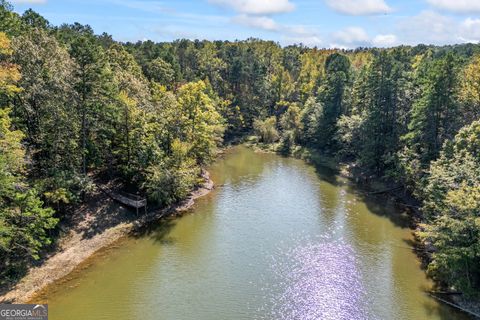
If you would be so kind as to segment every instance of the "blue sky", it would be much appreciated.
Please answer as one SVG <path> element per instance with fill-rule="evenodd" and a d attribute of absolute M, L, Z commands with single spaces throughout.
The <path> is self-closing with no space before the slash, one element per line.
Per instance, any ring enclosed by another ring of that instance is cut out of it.
<path fill-rule="evenodd" d="M 125 41 L 149 40 L 158 41 L 169 41 L 180 38 L 219 40 L 240 40 L 252 37 L 276 41 L 283 45 L 302 43 L 309 46 L 353 48 L 359 46 L 375 46 L 384 47 L 402 44 L 449 44 L 471 42 L 477 43 L 480 39 L 480 0 L 178 0 L 174 1 L 150 0 L 13 0 L 15 10 L 20 13 L 31 7 L 44 16 L 53 24 L 78 22 L 91 25 L 97 33 L 106 32 L 113 35 L 116 40 Z"/>

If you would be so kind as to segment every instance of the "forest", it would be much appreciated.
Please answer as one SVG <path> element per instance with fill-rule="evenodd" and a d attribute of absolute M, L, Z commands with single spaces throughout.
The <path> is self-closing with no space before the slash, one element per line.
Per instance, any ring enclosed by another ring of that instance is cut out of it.
<path fill-rule="evenodd" d="M 240 41 L 201 41 L 179 40 L 169 43 L 140 42 L 124 43 L 113 40 L 109 34 L 95 34 L 91 27 L 77 23 L 55 26 L 31 9 L 17 15 L 8 1 L 0 0 L 0 277 L 3 282 L 17 279 L 33 261 L 40 259 L 57 239 L 58 223 L 68 219 L 71 211 L 95 187 L 94 178 L 118 179 L 147 195 L 150 203 L 165 207 L 184 198 L 199 181 L 202 168 L 213 160 L 218 150 L 225 144 L 253 134 L 264 144 L 272 144 L 283 154 L 294 154 L 303 149 L 333 157 L 356 168 L 365 179 L 382 181 L 399 186 L 420 203 L 421 221 L 415 233 L 428 257 L 427 274 L 444 287 L 478 297 L 480 293 L 480 45 L 469 44 L 439 47 L 426 45 L 396 47 L 387 49 L 361 48 L 354 50 L 317 49 L 299 45 L 283 47 L 274 42 L 255 39 Z"/>

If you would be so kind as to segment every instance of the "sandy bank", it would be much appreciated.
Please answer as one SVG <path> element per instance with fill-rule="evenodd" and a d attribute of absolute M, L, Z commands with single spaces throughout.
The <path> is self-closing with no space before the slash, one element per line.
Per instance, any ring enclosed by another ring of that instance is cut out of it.
<path fill-rule="evenodd" d="M 110 246 L 121 238 L 144 226 L 167 216 L 180 214 L 190 209 L 198 198 L 204 196 L 214 189 L 214 185 L 207 172 L 203 172 L 204 183 L 192 192 L 187 199 L 176 205 L 160 210 L 153 211 L 137 218 L 129 211 L 119 205 L 99 191 L 89 203 L 82 205 L 76 212 L 76 223 L 59 242 L 58 249 L 47 258 L 42 265 L 30 269 L 27 275 L 9 291 L 0 296 L 0 303 L 21 303 L 32 302 L 37 294 L 49 285 L 65 277 L 100 249 Z"/>

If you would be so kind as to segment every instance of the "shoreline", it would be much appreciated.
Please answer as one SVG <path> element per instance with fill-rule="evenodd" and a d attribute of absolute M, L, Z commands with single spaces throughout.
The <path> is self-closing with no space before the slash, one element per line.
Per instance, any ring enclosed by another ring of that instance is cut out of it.
<path fill-rule="evenodd" d="M 283 154 L 277 150 L 275 145 L 251 142 L 246 142 L 246 145 L 254 150 L 255 152 L 270 153 L 293 158 L 301 160 L 315 167 L 321 167 L 334 171 L 336 176 L 345 179 L 361 193 L 369 197 L 388 196 L 398 207 L 407 208 L 413 212 L 410 215 L 413 223 L 410 229 L 414 230 L 418 224 L 419 214 L 419 207 L 416 206 L 416 199 L 408 196 L 408 193 L 402 195 L 392 192 L 406 187 L 394 184 L 390 181 L 382 181 L 376 178 L 371 179 L 366 177 L 358 170 L 359 168 L 347 162 L 339 162 L 335 160 L 334 156 L 327 154 L 321 154 L 312 149 L 302 147 L 302 148 L 288 154 Z"/>
<path fill-rule="evenodd" d="M 207 171 L 202 171 L 203 183 L 195 188 L 184 201 L 162 209 L 157 209 L 126 222 L 118 223 L 89 239 L 82 239 L 78 241 L 67 241 L 53 252 L 51 256 L 46 258 L 42 266 L 30 268 L 27 275 L 20 280 L 12 289 L 4 293 L 0 293 L 0 303 L 48 303 L 45 293 L 53 287 L 67 281 L 79 271 L 90 266 L 98 254 L 102 255 L 110 249 L 120 246 L 123 239 L 135 234 L 144 228 L 155 222 L 166 218 L 180 216 L 194 206 L 195 200 L 208 194 L 216 188 Z M 480 304 L 474 300 L 462 299 L 461 296 L 447 297 L 451 302 L 432 296 L 441 303 L 447 304 L 468 314 L 478 317 Z M 337 166 L 336 175 L 349 180 L 354 185 L 362 189 L 359 182 L 349 167 Z M 315 155 L 308 157 L 300 157 L 291 153 L 288 157 L 299 159 L 314 166 L 320 165 L 329 168 L 330 163 L 317 163 Z M 365 196 L 376 197 L 382 194 L 392 198 L 397 205 L 402 204 L 397 197 L 392 196 L 389 192 L 364 192 Z M 280 154 L 273 150 L 265 149 L 256 144 L 245 144 L 256 152 Z M 409 214 L 412 224 L 409 228 L 414 232 L 418 217 L 413 214 Z M 376 190 L 375 186 L 370 185 L 369 191 Z M 62 241 L 66 238 L 62 236 L 58 241 Z M 224 149 L 222 153 L 229 149 L 229 147 Z M 429 291 L 425 293 L 432 295 Z M 75 258 L 71 259 L 74 253 Z"/>
<path fill-rule="evenodd" d="M 333 157 L 313 152 L 308 149 L 302 148 L 299 153 L 291 153 L 285 156 L 302 160 L 314 166 L 319 166 L 334 170 L 338 176 L 348 180 L 353 185 L 357 188 L 367 197 L 372 197 L 376 198 L 381 197 L 392 200 L 395 206 L 408 212 L 409 220 L 409 228 L 414 236 L 416 242 L 412 249 L 423 264 L 426 258 L 419 250 L 424 251 L 415 235 L 421 223 L 421 216 L 420 209 L 417 205 L 417 200 L 407 194 L 401 195 L 391 192 L 400 188 L 379 182 L 374 179 L 365 181 L 362 185 L 362 177 L 351 164 L 342 162 L 338 163 L 332 161 Z M 441 303 L 446 304 L 462 312 L 480 319 L 480 300 L 466 298 L 461 295 L 447 295 L 446 299 L 439 297 L 428 291 L 426 293 Z M 280 155 L 282 155 L 274 145 L 255 142 L 248 142 L 245 144 L 256 152 L 270 153 Z"/>
<path fill-rule="evenodd" d="M 207 171 L 203 171 L 202 176 L 204 183 L 194 189 L 186 199 L 176 204 L 162 209 L 158 209 L 133 219 L 126 220 L 123 216 L 106 229 L 91 236 L 85 236 L 86 230 L 75 226 L 59 239 L 59 247 L 39 266 L 30 268 L 25 276 L 11 288 L 0 296 L 0 303 L 30 303 L 49 286 L 65 278 L 98 252 L 110 246 L 150 223 L 169 217 L 181 215 L 193 207 L 196 200 L 210 193 L 215 187 Z M 92 218 L 91 212 L 87 212 L 83 220 L 78 225 L 84 224 L 95 223 L 95 217 Z M 122 209 L 110 199 L 108 203 L 121 211 L 128 212 L 128 210 Z"/>

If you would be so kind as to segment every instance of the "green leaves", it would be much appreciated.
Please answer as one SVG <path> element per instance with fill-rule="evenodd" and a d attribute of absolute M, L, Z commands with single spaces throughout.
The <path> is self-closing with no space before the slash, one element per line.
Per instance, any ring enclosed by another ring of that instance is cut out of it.
<path fill-rule="evenodd" d="M 195 159 L 191 158 L 189 154 L 191 147 L 188 143 L 182 142 L 179 140 L 173 140 L 171 147 L 171 152 L 169 156 L 156 163 L 147 168 L 147 177 L 143 187 L 146 189 L 150 199 L 158 204 L 169 205 L 185 198 L 190 192 L 194 186 L 200 173 L 200 169 L 196 165 Z"/>
<path fill-rule="evenodd" d="M 316 146 L 322 149 L 334 147 L 335 142 L 334 138 L 336 131 L 336 124 L 341 115 L 346 111 L 344 105 L 346 100 L 344 95 L 347 87 L 350 76 L 350 60 L 344 55 L 338 53 L 334 53 L 327 57 L 325 64 L 325 68 L 326 78 L 324 84 L 321 88 L 319 94 L 319 100 L 323 102 L 322 115 L 318 124 L 317 125 L 318 129 L 317 130 L 318 135 L 317 139 L 318 145 Z"/>
<path fill-rule="evenodd" d="M 408 127 L 409 133 L 403 137 L 408 146 L 416 152 L 422 164 L 426 165 L 437 157 L 444 141 L 452 136 L 455 131 L 458 118 L 456 97 L 457 83 L 456 72 L 453 55 L 449 54 L 444 58 L 431 62 L 427 62 L 426 66 L 427 70 L 422 81 L 422 95 L 413 106 L 411 119 Z"/>
<path fill-rule="evenodd" d="M 269 117 L 263 121 L 258 119 L 254 121 L 254 129 L 256 133 L 261 139 L 261 141 L 268 144 L 268 143 L 272 143 L 276 142 L 280 139 L 280 135 L 276 128 L 276 118 L 274 117 Z"/>
<path fill-rule="evenodd" d="M 233 42 L 180 40 L 170 43 L 117 43 L 107 34 L 95 35 L 91 26 L 76 23 L 54 27 L 38 14 L 28 9 L 21 18 L 6 1 L 0 0 L 0 32 L 0 62 L 0 138 L 0 256 L 4 269 L 13 270 L 37 255 L 49 241 L 48 232 L 57 222 L 47 205 L 53 205 L 61 217 L 69 214 L 69 208 L 94 189 L 93 178 L 118 179 L 129 186 L 147 194 L 150 200 L 163 205 L 172 203 L 185 197 L 196 183 L 201 167 L 213 159 L 224 138 L 236 139 L 252 130 L 266 143 L 275 143 L 286 155 L 300 149 L 295 144 L 321 149 L 356 164 L 356 168 L 368 177 L 387 178 L 413 187 L 427 219 L 422 238 L 436 248 L 428 272 L 437 279 L 465 290 L 479 287 L 478 261 L 480 124 L 476 122 L 460 131 L 453 140 L 459 128 L 478 119 L 480 100 L 479 58 L 472 55 L 471 45 L 440 48 L 424 46 L 348 51 L 310 49 L 302 46 L 283 47 L 276 43 L 254 39 Z"/>
<path fill-rule="evenodd" d="M 480 263 L 480 161 L 479 155 L 480 146 L 477 142 L 480 137 L 480 120 L 464 128 L 458 133 L 453 141 L 446 143 L 438 160 L 432 163 L 423 196 L 425 198 L 424 211 L 428 216 L 428 222 L 422 235 L 423 240 L 431 243 L 435 249 L 428 271 L 436 279 L 449 283 L 468 293 L 474 293 L 480 285 L 480 271 L 478 267 Z"/>
<path fill-rule="evenodd" d="M 202 80 L 194 83 L 189 83 L 181 87 L 177 94 L 178 103 L 180 108 L 180 113 L 178 114 L 180 121 L 178 124 L 183 128 L 182 141 L 188 142 L 192 145 L 191 154 L 196 159 L 198 164 L 204 164 L 212 159 L 216 151 L 217 146 L 222 142 L 224 129 L 224 121 L 220 114 L 217 110 L 216 101 L 207 94 L 206 85 Z"/>
<path fill-rule="evenodd" d="M 43 31 L 35 30 L 26 35 L 14 39 L 13 44 L 15 51 L 13 57 L 15 62 L 22 68 L 22 78 L 19 83 L 23 90 L 18 98 L 21 103 L 15 103 L 13 110 L 18 119 L 17 124 L 26 134 L 27 150 L 32 157 L 37 176 L 48 177 L 55 175 L 59 172 L 76 172 L 80 162 L 78 147 L 79 142 L 78 137 L 80 124 L 76 110 L 76 95 L 73 85 L 75 81 L 74 73 L 75 65 L 68 53 L 55 39 L 49 36 Z"/>
<path fill-rule="evenodd" d="M 149 79 L 154 81 L 162 85 L 166 86 L 170 86 L 174 83 L 175 77 L 175 71 L 169 63 L 165 61 L 161 58 L 156 58 L 147 64 L 144 69 L 144 73 Z"/>
<path fill-rule="evenodd" d="M 0 109 L 0 262 L 0 274 L 3 278 L 13 272 L 18 272 L 17 268 L 21 266 L 30 259 L 38 259 L 40 250 L 52 241 L 47 234 L 48 230 L 53 229 L 59 220 L 53 217 L 54 211 L 49 208 L 44 208 L 37 191 L 29 186 L 24 180 L 25 167 L 25 152 L 21 143 L 23 136 L 22 132 L 11 130 L 11 121 L 9 115 L 9 109 Z"/>

